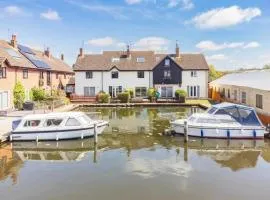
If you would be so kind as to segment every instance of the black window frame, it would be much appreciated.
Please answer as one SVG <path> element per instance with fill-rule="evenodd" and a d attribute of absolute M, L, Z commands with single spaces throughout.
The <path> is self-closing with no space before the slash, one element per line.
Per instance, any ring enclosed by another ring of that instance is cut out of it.
<path fill-rule="evenodd" d="M 0 67 L 0 79 L 4 79 L 7 78 L 6 67 Z"/>
<path fill-rule="evenodd" d="M 256 107 L 260 109 L 263 109 L 263 95 L 259 94 L 256 94 Z"/>
<path fill-rule="evenodd" d="M 112 71 L 111 74 L 111 78 L 114 79 L 118 79 L 119 77 L 119 72 L 117 71 Z"/>
<path fill-rule="evenodd" d="M 23 69 L 23 79 L 28 79 L 28 69 Z"/>
<path fill-rule="evenodd" d="M 88 79 L 92 79 L 93 77 L 93 72 L 91 71 L 86 71 L 85 74 L 85 78 Z"/>
<path fill-rule="evenodd" d="M 137 71 L 137 78 L 144 78 L 144 71 Z"/>

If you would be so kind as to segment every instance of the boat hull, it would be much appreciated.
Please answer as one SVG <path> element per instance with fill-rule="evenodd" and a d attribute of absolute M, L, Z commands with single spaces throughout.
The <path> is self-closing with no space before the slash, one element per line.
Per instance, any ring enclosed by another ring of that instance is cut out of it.
<path fill-rule="evenodd" d="M 53 140 L 63 140 L 80 138 L 82 139 L 86 137 L 90 137 L 95 135 L 94 126 L 88 126 L 90 127 L 74 129 L 59 130 L 43 131 L 23 132 L 12 132 L 10 136 L 10 141 L 31 141 L 36 140 L 34 141 Z M 104 122 L 97 125 L 97 134 L 101 134 L 104 130 L 108 124 L 107 122 Z"/>
<path fill-rule="evenodd" d="M 192 126 L 190 124 L 188 127 L 188 134 L 189 136 L 206 138 L 212 138 L 233 139 L 263 139 L 264 137 L 265 129 L 256 127 L 252 128 L 235 128 L 237 127 L 229 128 L 220 128 Z M 184 124 L 172 124 L 171 126 L 173 131 L 178 134 L 184 134 Z"/>

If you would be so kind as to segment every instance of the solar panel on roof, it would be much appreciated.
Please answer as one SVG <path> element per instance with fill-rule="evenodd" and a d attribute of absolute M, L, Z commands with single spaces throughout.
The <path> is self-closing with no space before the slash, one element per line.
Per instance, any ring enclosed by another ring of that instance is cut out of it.
<path fill-rule="evenodd" d="M 14 50 L 10 48 L 5 48 L 4 50 L 12 57 L 16 59 L 19 59 L 23 57 L 19 54 L 19 53 Z"/>
<path fill-rule="evenodd" d="M 50 66 L 48 64 L 41 60 L 36 57 L 35 55 L 27 53 L 23 53 L 37 68 L 42 69 L 50 69 Z"/>
<path fill-rule="evenodd" d="M 32 54 L 35 55 L 35 53 L 28 47 L 22 45 L 18 45 L 19 50 L 23 52 L 24 53 Z"/>

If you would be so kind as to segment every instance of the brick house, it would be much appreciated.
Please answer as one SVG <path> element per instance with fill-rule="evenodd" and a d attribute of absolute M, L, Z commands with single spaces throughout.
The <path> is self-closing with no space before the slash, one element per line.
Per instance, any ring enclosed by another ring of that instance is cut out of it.
<path fill-rule="evenodd" d="M 53 57 L 48 48 L 44 52 L 35 50 L 25 46 L 18 44 L 16 39 L 16 35 L 13 35 L 11 41 L 9 42 L 0 39 L 0 110 L 8 110 L 13 108 L 13 89 L 17 81 L 21 82 L 25 88 L 26 100 L 29 100 L 30 96 L 29 96 L 31 88 L 36 87 L 41 87 L 47 90 L 56 89 L 64 89 L 69 80 L 74 74 L 72 68 L 64 62 L 64 57 L 62 54 L 60 59 Z"/>

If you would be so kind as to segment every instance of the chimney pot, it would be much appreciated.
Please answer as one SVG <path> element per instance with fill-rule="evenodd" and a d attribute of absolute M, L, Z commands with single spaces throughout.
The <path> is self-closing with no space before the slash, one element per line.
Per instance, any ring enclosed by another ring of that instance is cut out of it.
<path fill-rule="evenodd" d="M 44 53 L 49 59 L 50 55 L 50 51 L 49 46 L 44 52 Z"/>
<path fill-rule="evenodd" d="M 17 39 L 15 34 L 12 34 L 11 43 L 11 45 L 12 47 L 17 49 Z"/>
<path fill-rule="evenodd" d="M 127 45 L 127 52 L 126 52 L 128 59 L 130 56 L 130 47 L 131 46 Z"/>
<path fill-rule="evenodd" d="M 176 42 L 176 46 L 175 53 L 177 58 L 181 57 L 180 56 L 180 50 L 177 40 Z"/>
<path fill-rule="evenodd" d="M 80 48 L 79 51 L 79 57 L 83 57 L 83 48 Z"/>
<path fill-rule="evenodd" d="M 64 61 L 64 54 L 61 54 L 61 60 Z"/>

